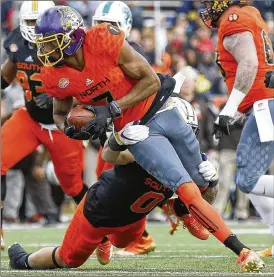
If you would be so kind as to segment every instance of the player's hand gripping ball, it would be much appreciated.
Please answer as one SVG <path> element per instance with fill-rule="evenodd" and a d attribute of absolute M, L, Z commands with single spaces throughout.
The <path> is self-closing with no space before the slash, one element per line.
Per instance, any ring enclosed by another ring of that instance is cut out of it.
<path fill-rule="evenodd" d="M 73 108 L 70 112 L 67 117 L 67 122 L 68 126 L 75 126 L 76 130 L 78 131 L 82 130 L 80 129 L 85 126 L 92 121 L 95 117 L 94 111 L 86 109 L 85 106 L 81 105 L 77 105 L 77 106 Z"/>
<path fill-rule="evenodd" d="M 73 139 L 80 140 L 87 140 L 91 138 L 93 133 L 94 125 L 93 121 L 96 116 L 94 111 L 91 106 L 86 107 L 82 105 L 78 105 L 71 110 L 66 119 L 64 125 L 65 123 L 65 134 L 69 137 Z"/>

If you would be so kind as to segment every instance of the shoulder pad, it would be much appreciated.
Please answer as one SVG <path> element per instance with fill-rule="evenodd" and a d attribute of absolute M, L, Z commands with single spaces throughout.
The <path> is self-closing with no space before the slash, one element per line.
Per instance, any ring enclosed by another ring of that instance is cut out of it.
<path fill-rule="evenodd" d="M 19 50 L 20 46 L 20 44 L 22 44 L 23 37 L 21 35 L 20 31 L 20 27 L 18 27 L 12 31 L 9 35 L 4 42 L 3 46 L 5 49 L 8 56 L 9 54 L 10 59 L 13 61 L 14 61 L 14 54 Z"/>
<path fill-rule="evenodd" d="M 142 49 L 140 45 L 134 42 L 128 41 L 129 44 L 131 44 L 129 45 L 133 47 L 135 51 L 136 51 L 144 57 L 146 58 L 145 55 L 145 53 L 143 49 Z"/>
<path fill-rule="evenodd" d="M 18 45 L 21 41 L 24 38 L 21 36 L 20 27 L 18 27 L 12 31 L 8 36 L 4 42 L 4 45 L 3 45 L 6 50 L 6 51 L 10 51 L 10 46 L 14 44 Z"/>

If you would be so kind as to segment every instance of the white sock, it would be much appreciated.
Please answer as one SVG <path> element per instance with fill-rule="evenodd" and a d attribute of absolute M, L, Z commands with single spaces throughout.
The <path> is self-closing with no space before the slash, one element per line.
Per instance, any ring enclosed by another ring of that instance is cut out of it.
<path fill-rule="evenodd" d="M 265 196 L 269 197 L 274 198 L 274 175 L 264 175 L 260 177 L 257 183 L 253 189 L 250 193 L 253 194 Z"/>
<path fill-rule="evenodd" d="M 261 217 L 264 224 L 266 224 L 269 228 L 271 232 L 271 233 L 274 237 L 274 199 L 270 198 L 271 197 L 259 196 L 261 195 L 248 194 L 248 196 L 255 208 Z"/>

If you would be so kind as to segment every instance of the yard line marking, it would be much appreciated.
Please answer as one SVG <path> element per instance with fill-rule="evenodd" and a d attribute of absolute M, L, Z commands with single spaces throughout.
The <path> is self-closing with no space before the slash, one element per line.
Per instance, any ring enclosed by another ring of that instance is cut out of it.
<path fill-rule="evenodd" d="M 157 271 L 149 269 L 141 270 L 105 270 L 93 270 L 92 268 L 89 270 L 69 270 L 65 269 L 63 270 L 59 270 L 55 269 L 54 271 L 48 270 L 31 270 L 29 271 L 23 270 L 19 272 L 23 273 L 27 273 L 25 272 L 33 273 L 37 273 L 39 274 L 43 272 L 50 272 L 54 273 L 55 276 L 57 276 L 56 273 L 64 274 L 68 275 L 73 274 L 73 275 L 77 274 L 81 275 L 82 274 L 91 274 L 88 276 L 97 276 L 94 274 L 101 274 L 105 276 L 107 275 L 114 274 L 122 274 L 126 275 L 141 274 L 145 275 L 146 274 L 152 274 L 155 276 L 160 276 L 158 275 L 165 276 L 169 275 L 192 276 L 200 275 L 209 276 L 232 276 L 239 275 L 243 276 L 243 272 L 206 272 L 202 271 L 188 272 L 184 270 L 180 271 L 173 271 L 167 270 Z M 0 270 L 3 272 L 14 273 L 18 273 L 18 270 L 4 269 Z M 261 276 L 265 275 L 266 276 L 272 276 L 274 272 L 267 272 L 265 273 L 263 272 L 259 274 Z M 258 274 L 259 273 L 248 273 L 249 276 L 258 276 Z"/>

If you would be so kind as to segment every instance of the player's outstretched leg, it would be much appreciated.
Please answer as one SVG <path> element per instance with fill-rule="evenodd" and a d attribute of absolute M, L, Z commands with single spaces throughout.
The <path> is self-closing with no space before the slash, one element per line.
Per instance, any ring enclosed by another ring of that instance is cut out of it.
<path fill-rule="evenodd" d="M 199 190 L 197 186 L 192 182 L 183 184 L 177 189 L 177 193 L 179 197 L 185 204 L 192 215 L 205 227 L 220 241 L 227 247 L 231 249 L 234 253 L 238 255 L 238 259 L 237 261 L 241 266 L 243 272 L 260 272 L 264 268 L 265 264 L 254 251 L 250 250 L 247 246 L 240 242 L 236 236 L 232 234 L 232 232 L 215 209 L 208 203 L 203 199 Z"/>
<path fill-rule="evenodd" d="M 42 269 L 65 268 L 65 267 L 74 268 L 81 266 L 89 257 L 99 245 L 106 235 L 102 229 L 93 227 L 84 215 L 85 196 L 78 206 L 66 232 L 61 247 L 49 247 L 43 248 L 31 254 L 29 254 L 17 243 L 11 246 L 8 251 L 11 267 L 15 269 Z"/>
<path fill-rule="evenodd" d="M 35 269 L 50 269 L 67 267 L 56 253 L 59 247 L 49 247 L 43 248 L 32 254 L 28 254 L 20 244 L 15 243 L 8 249 L 8 253 L 10 261 L 11 268 L 20 270 Z"/>

